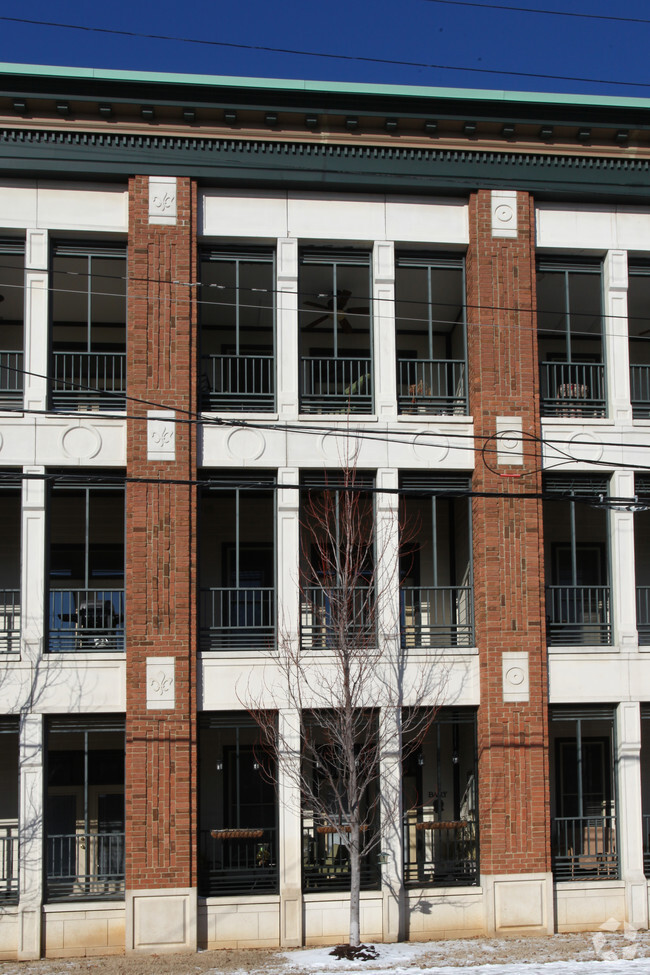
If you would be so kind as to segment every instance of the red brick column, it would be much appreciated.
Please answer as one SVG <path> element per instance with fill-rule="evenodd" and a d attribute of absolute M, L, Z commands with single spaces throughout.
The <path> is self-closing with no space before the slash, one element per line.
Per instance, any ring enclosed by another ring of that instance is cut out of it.
<path fill-rule="evenodd" d="M 477 437 L 474 491 L 500 491 L 504 499 L 473 499 L 473 542 L 476 636 L 480 655 L 481 699 L 478 721 L 479 782 L 478 786 L 482 875 L 537 873 L 550 871 L 550 816 L 548 778 L 547 668 L 544 623 L 543 526 L 540 500 L 521 498 L 522 493 L 541 491 L 540 450 L 536 442 L 524 442 L 524 466 L 498 465 L 495 442 L 488 443 L 487 462 L 497 473 L 490 471 L 481 458 L 482 439 L 495 435 L 497 416 L 523 418 L 523 435 L 539 436 L 539 390 L 535 303 L 534 204 L 526 193 L 517 194 L 518 237 L 492 237 L 491 192 L 481 190 L 470 199 L 470 244 L 467 259 L 469 399 Z M 510 651 L 529 654 L 530 702 L 504 703 L 502 653 Z"/>
<path fill-rule="evenodd" d="M 126 889 L 131 890 L 196 887 L 196 625 L 195 602 L 196 574 L 196 489 L 185 484 L 126 484 L 126 628 L 127 664 L 126 719 Z M 128 401 L 127 476 L 189 481 L 196 478 L 196 427 L 190 423 L 175 424 L 175 460 L 151 461 L 147 459 L 147 409 L 173 409 L 180 420 L 196 408 L 197 336 L 194 290 L 186 284 L 196 280 L 196 186 L 188 179 L 177 179 L 177 225 L 153 226 L 148 223 L 149 177 L 134 177 L 129 186 L 129 308 L 127 354 L 128 396 L 148 401 L 149 405 Z M 175 673 L 175 703 L 170 709 L 147 709 L 146 660 L 157 657 L 173 657 Z"/>

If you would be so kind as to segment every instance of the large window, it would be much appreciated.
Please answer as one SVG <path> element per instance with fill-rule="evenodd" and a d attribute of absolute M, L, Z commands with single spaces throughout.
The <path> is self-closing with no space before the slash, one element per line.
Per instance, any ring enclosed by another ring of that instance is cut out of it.
<path fill-rule="evenodd" d="M 650 264 L 630 261 L 628 284 L 628 320 L 631 400 L 634 418 L 650 418 Z"/>
<path fill-rule="evenodd" d="M 275 276 L 274 256 L 271 251 L 230 252 L 212 250 L 203 252 L 201 259 L 200 319 L 201 323 L 201 366 L 200 370 L 202 409 L 218 411 L 272 411 L 275 406 Z"/>
<path fill-rule="evenodd" d="M 541 407 L 543 415 L 560 416 L 606 416 L 605 378 L 602 331 L 602 275 L 600 262 L 592 262 L 544 259 L 538 264 L 537 283 L 538 333 L 541 376 Z"/>
<path fill-rule="evenodd" d="M 373 399 L 372 368 L 372 287 L 370 254 L 362 252 L 328 252 L 306 251 L 301 254 L 299 286 L 300 346 L 300 410 L 304 413 L 372 413 Z"/>
<path fill-rule="evenodd" d="M 24 361 L 23 357 L 24 335 L 24 242 L 0 238 L 0 408 L 14 408 L 22 403 L 24 383 Z"/>
<path fill-rule="evenodd" d="M 252 718 L 242 712 L 230 713 L 201 714 L 199 730 L 199 890 L 203 896 L 222 896 L 276 892 L 278 884 L 278 866 L 277 799 L 274 760 L 260 744 L 260 731 Z"/>
<path fill-rule="evenodd" d="M 478 880 L 478 808 L 476 758 L 476 716 L 473 711 L 458 709 L 442 709 L 418 747 L 414 749 L 407 739 L 404 745 L 403 780 L 405 879 L 408 886 L 426 886 L 462 884 L 476 884 Z"/>
<path fill-rule="evenodd" d="M 17 717 L 1 717 L 0 722 L 0 849 L 0 905 L 16 903 L 18 898 L 18 869 L 19 865 L 18 824 L 19 800 L 19 721 Z"/>
<path fill-rule="evenodd" d="M 618 849 L 616 823 L 614 739 L 614 716 L 612 707 L 575 709 L 551 708 L 550 738 L 553 871 L 557 880 L 609 880 L 618 878 Z"/>
<path fill-rule="evenodd" d="M 463 259 L 459 257 L 439 258 L 398 253 L 396 260 L 395 301 L 398 383 L 398 408 L 400 413 L 462 414 L 467 412 L 464 270 Z"/>
<path fill-rule="evenodd" d="M 20 651 L 21 617 L 21 601 L 20 597 L 21 577 L 21 484 L 20 473 L 4 471 L 0 480 L 0 652 Z"/>
<path fill-rule="evenodd" d="M 358 653 L 376 644 L 375 566 L 374 533 L 373 477 L 369 473 L 349 470 L 303 474 L 301 490 L 301 642 L 304 649 L 343 648 L 349 644 L 352 653 Z"/>
<path fill-rule="evenodd" d="M 54 484 L 51 490 L 49 506 L 49 635 L 48 648 L 50 652 L 111 651 L 124 650 L 124 486 L 89 486 L 70 478 Z"/>
<path fill-rule="evenodd" d="M 51 336 L 52 364 L 51 399 L 54 410 L 79 409 L 120 410 L 125 409 L 126 383 L 126 252 L 123 246 L 82 246 L 60 243 L 55 246 L 52 259 L 51 298 L 52 332 Z"/>
<path fill-rule="evenodd" d="M 123 717 L 106 715 L 101 717 L 53 717 L 48 719 L 47 736 L 45 816 L 46 874 L 46 896 L 49 901 L 73 899 L 122 899 L 124 892 L 124 768 L 125 738 Z"/>
<path fill-rule="evenodd" d="M 470 480 L 462 475 L 443 475 L 403 473 L 400 482 L 403 495 L 402 500 L 400 568 L 400 628 L 403 648 L 421 648 L 467 646 L 473 645 L 473 597 L 472 586 L 470 506 L 467 497 L 450 497 L 454 492 L 469 493 Z"/>
<path fill-rule="evenodd" d="M 200 646 L 202 650 L 252 649 L 271 649 L 275 636 L 275 476 L 259 472 L 253 476 L 243 472 L 226 474 L 221 472 L 216 485 L 205 484 L 201 496 L 200 545 Z"/>
<path fill-rule="evenodd" d="M 611 643 L 612 631 L 609 573 L 608 520 L 605 499 L 608 493 L 608 480 L 604 477 L 549 475 L 544 480 L 544 521 L 547 636 L 549 645 L 607 645 Z"/>

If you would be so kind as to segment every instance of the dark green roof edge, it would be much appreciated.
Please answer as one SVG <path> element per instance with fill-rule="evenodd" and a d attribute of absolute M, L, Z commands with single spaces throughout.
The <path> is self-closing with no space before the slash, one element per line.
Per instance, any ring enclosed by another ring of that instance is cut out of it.
<path fill-rule="evenodd" d="M 20 64 L 0 62 L 0 88 L 4 76 L 46 79 L 58 82 L 81 80 L 122 84 L 148 84 L 166 86 L 190 86 L 216 89 L 221 91 L 229 89 L 248 89 L 269 95 L 282 92 L 321 95 L 345 95 L 358 97 L 454 100 L 461 102 L 500 102 L 506 105 L 536 105 L 587 108 L 650 109 L 650 98 L 568 94 L 482 89 L 471 89 L 419 86 L 366 84 L 285 79 L 254 78 L 161 72 L 131 71 L 91 68 Z"/>

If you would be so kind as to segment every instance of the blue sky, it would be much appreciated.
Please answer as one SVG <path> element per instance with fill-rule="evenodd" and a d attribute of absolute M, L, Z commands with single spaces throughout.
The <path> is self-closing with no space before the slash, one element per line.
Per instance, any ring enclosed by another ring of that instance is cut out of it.
<path fill-rule="evenodd" d="M 308 0 L 265 0 L 186 0 L 182 3 L 165 0 L 118 0 L 100 7 L 76 0 L 29 0 L 23 5 L 0 4 L 0 16 L 134 32 L 345 56 L 348 60 L 139 37 L 133 37 L 0 20 L 0 60 L 6 62 L 280 78 L 558 92 L 650 97 L 648 53 L 650 46 L 650 3 L 646 0 L 625 0 L 617 5 L 609 0 L 508 0 L 511 6 L 613 17 L 646 19 L 648 23 L 631 23 L 501 9 L 507 0 L 493 0 L 490 9 L 433 0 L 328 0 L 327 4 Z M 391 62 L 419 62 L 418 67 L 403 63 L 375 63 L 357 58 L 376 58 Z"/>

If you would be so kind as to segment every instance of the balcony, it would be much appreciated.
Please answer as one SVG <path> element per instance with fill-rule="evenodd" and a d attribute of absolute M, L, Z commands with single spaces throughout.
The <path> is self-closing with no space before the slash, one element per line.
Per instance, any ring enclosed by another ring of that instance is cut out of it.
<path fill-rule="evenodd" d="M 20 647 L 21 608 L 20 603 L 20 589 L 8 589 L 0 591 L 0 652 L 18 652 Z"/>
<path fill-rule="evenodd" d="M 122 411 L 126 409 L 126 356 L 124 352 L 106 353 L 84 352 L 55 352 L 53 354 L 53 366 L 51 390 L 51 400 L 53 411 L 80 410 L 113 411 Z"/>
<path fill-rule="evenodd" d="M 23 367 L 24 357 L 22 351 L 2 350 L 0 354 L 0 408 L 9 410 L 22 409 L 23 399 L 24 377 Z"/>
<path fill-rule="evenodd" d="M 300 409 L 302 413 L 372 413 L 372 360 L 368 358 L 302 356 L 300 360 Z"/>
<path fill-rule="evenodd" d="M 271 648 L 275 638 L 275 589 L 270 587 L 254 588 L 225 587 L 200 589 L 200 650 L 212 650 L 249 649 L 261 650 Z"/>
<path fill-rule="evenodd" d="M 401 639 L 403 648 L 432 648 L 464 646 L 473 646 L 473 612 L 471 587 L 445 587 L 425 588 L 403 587 L 400 591 L 400 608 Z"/>
<path fill-rule="evenodd" d="M 303 852 L 303 890 L 307 892 L 316 891 L 350 891 L 350 866 L 347 842 L 350 827 L 342 826 L 338 828 L 329 824 L 309 823 L 303 822 L 302 834 Z M 362 855 L 360 864 L 361 882 L 361 890 L 378 890 L 381 882 L 380 870 L 377 856 L 378 846 L 367 854 L 362 853 L 375 838 L 369 830 L 361 829 L 361 843 Z"/>
<path fill-rule="evenodd" d="M 547 638 L 549 645 L 606 646 L 612 643 L 612 631 L 610 609 L 610 586 L 547 586 L 546 593 Z"/>
<path fill-rule="evenodd" d="M 470 820 L 447 821 L 425 818 L 415 811 L 410 811 L 404 819 L 404 854 L 405 884 L 410 887 L 431 886 L 474 885 L 478 882 L 478 824 Z"/>
<path fill-rule="evenodd" d="M 630 367 L 630 384 L 631 400 L 633 415 L 634 419 L 650 419 L 650 365 L 645 364 L 641 365 L 636 365 L 632 364 Z"/>
<path fill-rule="evenodd" d="M 18 882 L 19 874 L 19 849 L 18 826 L 2 826 L 0 830 L 0 904 L 7 905 L 17 903 L 19 888 Z"/>
<path fill-rule="evenodd" d="M 273 827 L 251 827 L 247 828 L 201 829 L 199 836 L 199 884 L 202 896 L 224 896 L 277 893 L 279 880 L 277 830 Z"/>
<path fill-rule="evenodd" d="M 637 627 L 639 644 L 645 646 L 650 645 L 650 587 L 646 586 L 636 586 L 636 603 Z"/>
<path fill-rule="evenodd" d="M 467 411 L 466 384 L 466 366 L 463 360 L 407 359 L 398 359 L 398 412 L 404 414 L 464 415 Z"/>
<path fill-rule="evenodd" d="M 326 650 L 345 641 L 368 645 L 374 644 L 376 640 L 376 626 L 374 596 L 373 590 L 367 587 L 358 587 L 347 589 L 341 587 L 323 588 L 316 586 L 302 588 L 301 605 L 301 645 L 303 649 Z"/>
<path fill-rule="evenodd" d="M 46 839 L 46 876 L 47 898 L 49 902 L 76 900 L 122 900 L 124 896 L 124 868 L 125 832 L 78 832 L 71 834 L 48 835 Z"/>
<path fill-rule="evenodd" d="M 124 625 L 124 590 L 77 589 L 73 590 L 50 589 L 48 652 L 90 652 L 125 651 Z"/>
<path fill-rule="evenodd" d="M 274 388 L 275 358 L 271 355 L 223 355 L 211 354 L 201 356 L 201 406 L 203 410 L 216 411 L 233 411 L 272 412 L 275 406 Z"/>
<path fill-rule="evenodd" d="M 588 817 L 560 817 L 552 820 L 552 855 L 554 876 L 557 881 L 592 880 L 617 880 L 619 875 L 618 854 L 616 838 L 616 823 L 615 816 L 590 816 Z"/>
<path fill-rule="evenodd" d="M 543 416 L 564 417 L 604 417 L 606 413 L 605 384 L 604 364 L 599 363 L 553 362 L 545 361 L 540 364 L 541 376 L 541 410 Z"/>

